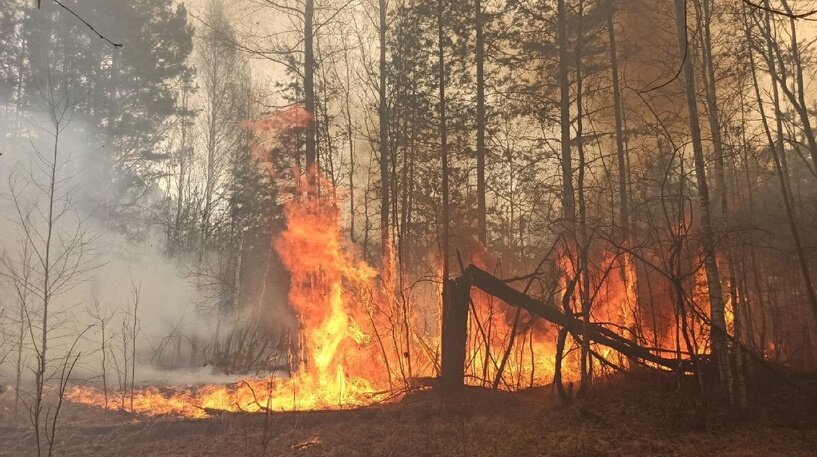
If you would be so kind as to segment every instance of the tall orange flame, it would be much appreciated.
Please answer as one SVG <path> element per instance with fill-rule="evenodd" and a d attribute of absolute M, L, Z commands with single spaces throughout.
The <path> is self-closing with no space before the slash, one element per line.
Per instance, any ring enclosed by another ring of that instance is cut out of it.
<path fill-rule="evenodd" d="M 181 389 L 144 388 L 133 391 L 133 412 L 148 415 L 170 414 L 203 418 L 208 410 L 239 411 L 305 410 L 364 405 L 380 398 L 381 393 L 412 387 L 414 378 L 435 375 L 438 368 L 439 334 L 415 330 L 415 322 L 431 319 L 438 326 L 440 315 L 426 309 L 425 316 L 417 316 L 399 287 L 400 274 L 394 249 L 387 250 L 380 273 L 359 258 L 353 245 L 345 239 L 334 190 L 314 169 L 304 174 L 296 172 L 296 183 L 285 203 L 286 229 L 272 243 L 292 277 L 288 299 L 299 320 L 301 341 L 291 377 L 253 377 L 232 385 L 213 385 Z M 554 376 L 556 332 L 552 325 L 510 307 L 482 292 L 472 291 L 465 379 L 471 384 L 514 389 L 549 383 Z M 676 323 L 671 318 L 666 325 L 640 326 L 635 263 L 632 257 L 602 250 L 594 256 L 595 271 L 589 272 L 592 321 L 605 323 L 624 337 L 654 342 L 660 352 L 700 350 L 707 344 L 701 321 L 691 314 L 687 318 L 693 336 L 692 349 L 670 331 Z M 257 162 L 275 177 L 269 157 L 269 141 L 288 129 L 302 127 L 312 121 L 312 115 L 296 105 L 261 121 L 241 123 L 255 133 L 258 141 L 252 151 Z M 73 401 L 109 408 L 130 408 L 130 394 L 118 392 L 106 403 L 104 393 L 92 388 L 74 388 L 67 397 Z M 566 300 L 576 313 L 581 309 L 578 289 L 564 298 L 568 277 L 578 274 L 570 252 L 556 256 L 561 285 L 553 299 L 556 304 Z M 570 346 L 562 363 L 563 380 L 576 380 L 580 374 L 580 351 Z M 691 299 L 702 307 L 708 304 L 705 278 L 699 272 Z M 485 270 L 488 256 L 484 251 L 473 254 L 471 262 Z M 611 350 L 593 346 L 595 353 L 607 359 Z M 428 301 L 441 303 L 439 287 Z M 619 359 L 614 362 L 625 367 L 628 361 Z"/>

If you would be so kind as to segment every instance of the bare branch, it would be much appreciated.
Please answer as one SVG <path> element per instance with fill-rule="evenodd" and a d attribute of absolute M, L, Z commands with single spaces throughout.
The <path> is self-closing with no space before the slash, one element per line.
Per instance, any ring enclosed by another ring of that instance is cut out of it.
<path fill-rule="evenodd" d="M 106 37 L 96 30 L 94 26 L 92 25 L 71 9 L 65 5 L 59 0 L 51 0 L 56 4 L 75 17 L 86 26 L 101 39 L 107 42 L 112 46 L 116 48 L 122 47 L 122 43 L 116 43 Z M 41 5 L 41 0 L 38 0 L 38 9 Z"/>

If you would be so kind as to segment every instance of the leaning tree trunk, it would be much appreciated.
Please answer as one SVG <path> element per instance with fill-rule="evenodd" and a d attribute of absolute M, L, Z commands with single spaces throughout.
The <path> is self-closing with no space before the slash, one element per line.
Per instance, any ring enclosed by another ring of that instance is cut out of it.
<path fill-rule="evenodd" d="M 580 342 L 586 339 L 600 345 L 608 347 L 624 355 L 637 363 L 650 367 L 658 367 L 680 373 L 694 372 L 695 365 L 685 360 L 669 359 L 662 357 L 603 326 L 593 322 L 587 323 L 577 317 L 571 312 L 564 312 L 551 302 L 543 302 L 511 287 L 504 281 L 473 265 L 468 265 L 460 278 L 449 279 L 445 299 L 447 303 L 443 316 L 442 355 L 442 375 L 443 386 L 450 390 L 463 388 L 466 336 L 470 288 L 475 287 L 490 295 L 500 299 L 509 305 L 523 309 L 535 316 L 539 317 L 560 327 L 559 340 L 558 345 L 563 347 L 568 334 Z M 575 279 L 568 284 L 568 289 L 574 290 L 577 281 Z M 599 353 L 592 354 L 604 363 L 605 359 Z M 562 386 L 557 384 L 560 394 L 567 395 Z M 557 371 L 561 367 L 556 365 Z"/>

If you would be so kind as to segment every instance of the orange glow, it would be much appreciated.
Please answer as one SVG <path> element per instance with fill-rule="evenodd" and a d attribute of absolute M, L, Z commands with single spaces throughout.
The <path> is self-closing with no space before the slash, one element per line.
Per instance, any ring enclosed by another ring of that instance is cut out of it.
<path fill-rule="evenodd" d="M 376 271 L 358 259 L 353 248 L 344 243 L 341 235 L 339 210 L 330 200 L 299 192 L 285 203 L 287 229 L 275 240 L 274 245 L 291 275 L 289 301 L 298 316 L 304 340 L 296 365 L 298 370 L 288 379 L 270 377 L 246 380 L 231 386 L 209 386 L 165 393 L 155 388 L 139 389 L 134 393 L 133 412 L 147 415 L 161 415 L 168 414 L 198 417 L 206 415 L 206 409 L 228 411 L 301 410 L 355 406 L 370 403 L 378 397 L 373 393 L 385 390 L 388 386 L 388 375 L 371 327 L 372 301 L 376 296 L 370 287 L 376 276 Z M 104 406 L 104 399 L 99 391 L 84 388 L 73 390 L 68 397 L 72 401 Z M 126 392 L 124 401 L 126 409 L 130 409 L 130 397 Z M 109 407 L 120 408 L 123 402 L 109 402 Z"/>
<path fill-rule="evenodd" d="M 288 300 L 298 318 L 301 344 L 293 358 L 291 377 L 253 377 L 232 385 L 209 385 L 192 388 L 139 388 L 133 392 L 132 411 L 137 414 L 205 417 L 209 411 L 247 412 L 341 408 L 365 405 L 413 387 L 416 378 L 437 376 L 439 368 L 439 332 L 442 285 L 437 281 L 420 301 L 408 296 L 402 288 L 395 248 L 386 249 L 380 273 L 360 259 L 354 246 L 346 239 L 334 190 L 314 169 L 305 174 L 295 172 L 296 186 L 285 202 L 286 228 L 272 243 L 291 276 Z M 478 290 L 473 290 L 469 320 L 466 362 L 466 383 L 513 389 L 549 384 L 554 374 L 557 331 L 556 327 L 523 311 L 515 309 Z M 549 299 L 561 311 L 563 301 L 580 317 L 582 288 L 589 284 L 587 294 L 591 300 L 591 321 L 606 325 L 624 337 L 660 346 L 654 349 L 665 356 L 675 350 L 689 351 L 685 342 L 677 336 L 674 316 L 652 326 L 641 325 L 636 264 L 631 256 L 604 250 L 592 252 L 588 280 L 578 282 L 571 296 L 563 297 L 570 278 L 577 276 L 576 252 L 560 252 L 555 259 L 559 285 Z M 313 117 L 297 106 L 261 121 L 241 123 L 255 133 L 258 143 L 252 152 L 259 165 L 275 176 L 269 157 L 269 144 L 281 131 L 306 125 Z M 581 353 L 569 337 L 561 372 L 566 382 L 580 379 Z M 70 401 L 105 407 L 106 403 L 102 391 L 87 387 L 73 389 L 67 396 Z M 703 269 L 697 271 L 691 298 L 703 312 L 708 312 L 708 296 Z M 708 337 L 700 320 L 690 313 L 687 318 L 697 353 L 706 350 Z M 130 393 L 111 393 L 108 408 L 131 409 Z M 489 271 L 488 255 L 482 248 L 471 256 L 470 263 Z M 611 349 L 592 345 L 594 352 L 620 366 L 627 366 L 628 360 L 612 359 Z M 593 362 L 593 372 L 601 371 L 601 364 Z M 434 305 L 422 307 L 423 300 Z"/>
<path fill-rule="evenodd" d="M 202 418 L 208 409 L 229 411 L 298 410 L 352 406 L 370 403 L 377 396 L 373 393 L 388 390 L 390 373 L 384 366 L 385 354 L 373 328 L 375 310 L 382 307 L 387 292 L 393 294 L 393 273 L 389 279 L 390 288 L 374 288 L 376 271 L 358 258 L 354 247 L 345 241 L 341 233 L 339 208 L 331 198 L 317 196 L 307 188 L 312 179 L 299 179 L 297 189 L 285 203 L 287 227 L 274 241 L 274 246 L 292 277 L 288 299 L 298 317 L 303 341 L 294 365 L 296 370 L 289 379 L 271 377 L 248 379 L 231 386 L 206 386 L 195 389 L 164 392 L 154 388 L 139 389 L 134 393 L 133 412 L 148 415 L 171 414 Z M 311 118 L 301 108 L 283 111 L 279 118 L 272 117 L 256 123 L 244 122 L 246 126 L 260 133 L 301 126 Z M 67 395 L 70 400 L 104 407 L 105 403 L 102 393 L 94 389 L 76 388 Z M 116 393 L 114 397 L 124 398 L 121 402 L 109 401 L 109 407 L 130 407 L 130 394 Z M 322 189 L 329 189 L 329 182 L 321 182 Z"/>

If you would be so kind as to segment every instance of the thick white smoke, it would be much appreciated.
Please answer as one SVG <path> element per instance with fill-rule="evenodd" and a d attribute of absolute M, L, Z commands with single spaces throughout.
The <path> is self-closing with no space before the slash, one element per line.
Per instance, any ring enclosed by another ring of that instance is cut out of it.
<path fill-rule="evenodd" d="M 61 215 L 55 224 L 51 255 L 67 254 L 63 263 L 59 263 L 51 274 L 65 274 L 68 281 L 49 307 L 49 364 L 54 371 L 76 340 L 75 352 L 81 355 L 74 374 L 75 380 L 99 380 L 102 371 L 101 330 L 98 316 L 106 319 L 106 370 L 110 385 L 116 386 L 118 365 L 120 374 L 131 351 L 125 347 L 133 327 L 134 289 L 138 290 L 136 380 L 163 380 L 167 382 L 202 382 L 210 368 L 175 373 L 173 377 L 151 369 L 156 351 L 169 334 L 181 334 L 206 339 L 214 334 L 216 322 L 197 309 L 196 288 L 188 273 L 190 268 L 182 262 L 171 260 L 162 253 L 164 236 L 158 226 L 139 227 L 147 235 L 138 243 L 113 230 L 105 219 L 105 209 L 95 196 L 111 185 L 85 165 L 107 160 L 105 145 L 88 146 L 93 129 L 78 119 L 71 119 L 60 135 L 58 146 L 56 203 L 55 212 Z M 0 338 L 0 354 L 10 353 L 0 365 L 0 384 L 14 384 L 18 365 L 17 344 L 21 328 L 23 332 L 22 370 L 24 379 L 31 379 L 36 360 L 35 345 L 40 343 L 42 299 L 36 295 L 42 280 L 42 267 L 37 265 L 45 240 L 48 205 L 49 166 L 54 150 L 54 124 L 47 110 L 17 115 L 12 107 L 0 107 L 0 136 L 2 140 L 0 163 L 0 251 L 5 259 L 0 284 L 1 331 L 7 338 Z M 21 310 L 19 294 L 20 278 L 26 264 L 32 265 L 31 282 L 25 308 Z M 26 237 L 21 218 L 34 233 L 28 261 L 23 261 L 22 251 Z M 144 224 L 144 220 L 134 220 L 133 224 Z M 82 243 L 81 247 L 69 245 L 78 241 Z M 71 276 L 63 270 L 76 270 Z"/>

